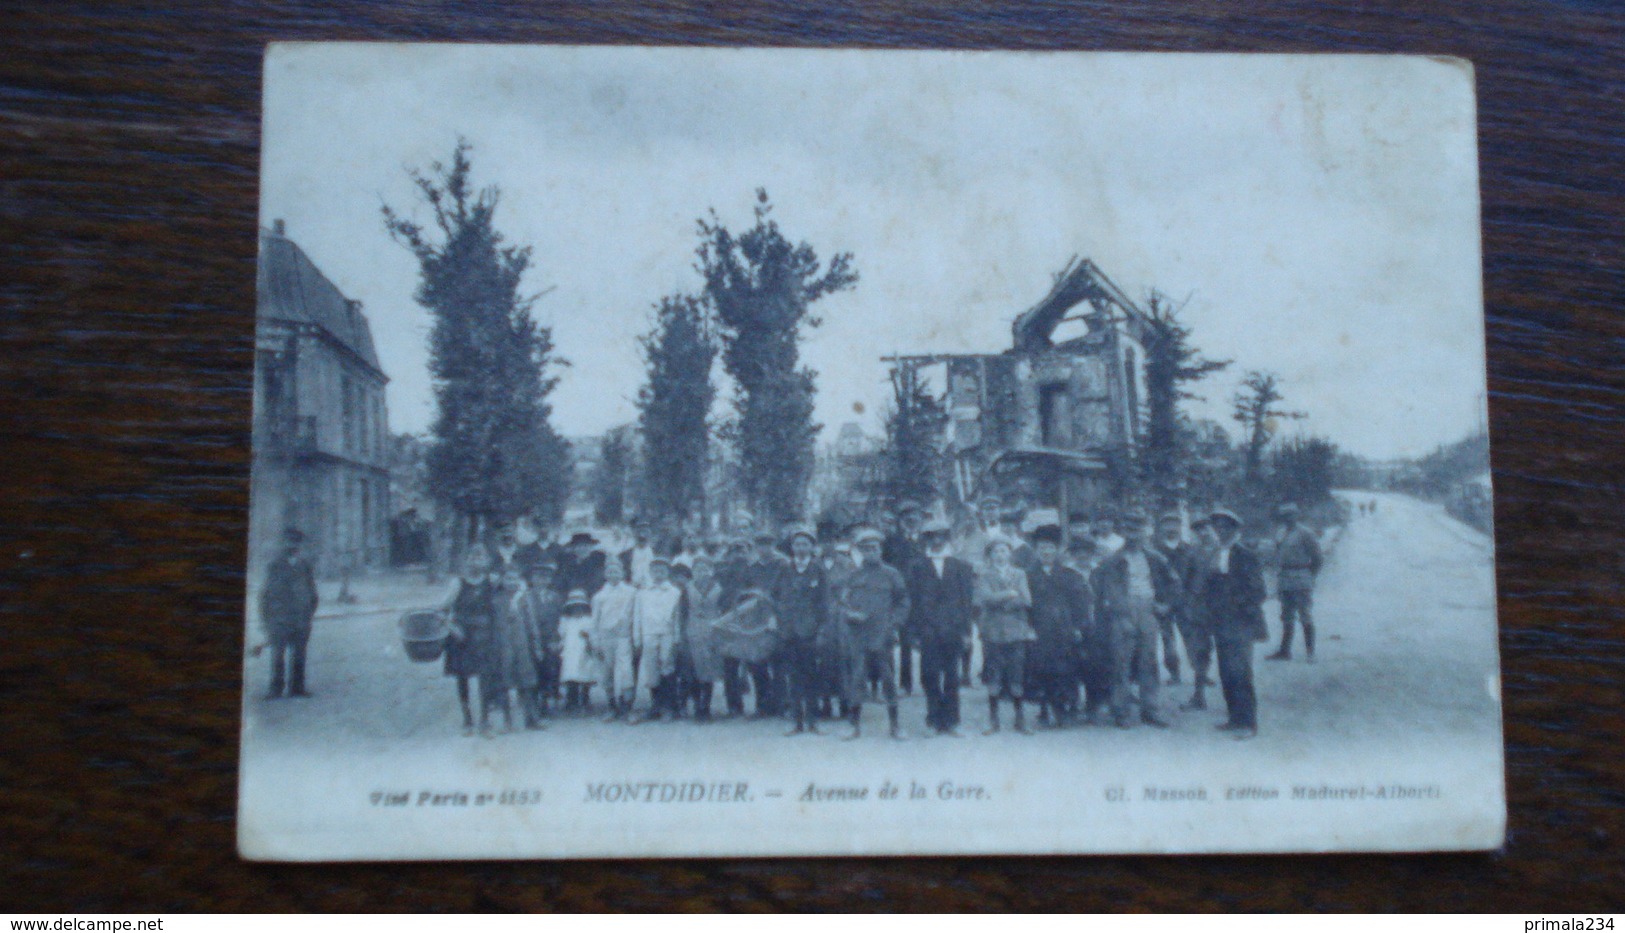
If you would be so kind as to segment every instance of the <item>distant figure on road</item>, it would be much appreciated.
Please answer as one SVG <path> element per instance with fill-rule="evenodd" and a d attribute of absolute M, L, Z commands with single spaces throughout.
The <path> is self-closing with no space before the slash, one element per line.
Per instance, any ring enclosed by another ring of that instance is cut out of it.
<path fill-rule="evenodd" d="M 1218 538 L 1201 587 L 1202 599 L 1215 641 L 1220 679 L 1229 717 L 1217 729 L 1236 732 L 1238 739 L 1253 738 L 1257 733 L 1257 704 L 1253 676 L 1253 654 L 1255 643 L 1268 638 L 1262 607 L 1266 595 L 1260 559 L 1240 541 L 1242 523 L 1235 513 L 1223 508 L 1214 511 L 1210 518 Z"/>
<path fill-rule="evenodd" d="M 301 554 L 304 537 L 298 529 L 289 528 L 284 532 L 282 553 L 269 568 L 260 596 L 260 620 L 271 651 L 272 676 L 268 699 L 280 699 L 286 690 L 290 697 L 308 697 L 305 680 L 306 652 L 318 600 L 312 567 Z"/>
<path fill-rule="evenodd" d="M 1276 652 L 1268 656 L 1268 660 L 1291 660 L 1295 622 L 1302 622 L 1307 661 L 1314 662 L 1315 632 L 1312 615 L 1312 589 L 1322 565 L 1322 553 L 1315 533 L 1300 522 L 1300 511 L 1295 504 L 1286 503 L 1277 510 L 1277 519 L 1281 529 L 1277 542 L 1278 589 L 1282 630 L 1280 646 Z"/>

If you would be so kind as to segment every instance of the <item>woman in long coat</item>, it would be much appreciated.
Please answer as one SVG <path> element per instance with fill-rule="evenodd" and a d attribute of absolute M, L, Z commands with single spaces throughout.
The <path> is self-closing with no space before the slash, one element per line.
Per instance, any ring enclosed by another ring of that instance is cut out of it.
<path fill-rule="evenodd" d="M 444 607 L 450 623 L 450 631 L 445 648 L 443 668 L 445 675 L 456 678 L 458 697 L 463 717 L 464 735 L 472 735 L 475 728 L 470 699 L 470 679 L 484 675 L 489 667 L 490 647 L 494 623 L 496 586 L 491 580 L 491 558 L 482 546 L 475 545 L 465 557 L 462 570 Z"/>
<path fill-rule="evenodd" d="M 526 728 L 542 729 L 535 707 L 535 693 L 538 682 L 537 664 L 545 655 L 545 646 L 540 632 L 535 603 L 530 597 L 521 566 L 511 564 L 504 569 L 502 585 L 497 594 L 491 671 L 487 679 L 497 705 L 502 709 L 508 729 L 512 730 L 513 720 L 509 694 L 514 691 Z"/>
<path fill-rule="evenodd" d="M 999 700 L 1004 697 L 1011 701 L 1014 712 L 1014 729 L 1020 733 L 1028 733 L 1024 717 L 1023 702 L 1024 680 L 1027 647 L 1037 636 L 1029 621 L 1029 612 L 1032 602 L 1026 573 L 1012 563 L 1012 545 L 1004 539 L 994 539 L 985 546 L 987 562 L 978 574 L 974 592 L 974 602 L 980 612 L 979 627 L 984 653 L 984 678 L 989 690 L 989 735 L 999 731 Z"/>

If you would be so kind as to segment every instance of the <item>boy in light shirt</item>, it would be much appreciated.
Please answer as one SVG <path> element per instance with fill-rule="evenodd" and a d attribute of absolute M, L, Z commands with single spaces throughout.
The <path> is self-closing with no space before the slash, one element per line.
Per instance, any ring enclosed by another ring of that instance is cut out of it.
<path fill-rule="evenodd" d="M 601 654 L 606 696 L 610 709 L 605 721 L 625 719 L 632 708 L 635 692 L 633 629 L 635 603 L 638 590 L 627 581 L 625 569 L 619 561 L 611 560 L 605 563 L 605 585 L 593 597 L 593 645 Z"/>
<path fill-rule="evenodd" d="M 636 591 L 633 607 L 632 644 L 634 651 L 639 652 L 638 683 L 649 690 L 651 706 L 646 720 L 659 720 L 667 711 L 675 717 L 677 710 L 671 682 L 675 669 L 675 651 L 682 590 L 671 581 L 670 562 L 666 557 L 655 556 L 649 563 L 649 584 Z"/>

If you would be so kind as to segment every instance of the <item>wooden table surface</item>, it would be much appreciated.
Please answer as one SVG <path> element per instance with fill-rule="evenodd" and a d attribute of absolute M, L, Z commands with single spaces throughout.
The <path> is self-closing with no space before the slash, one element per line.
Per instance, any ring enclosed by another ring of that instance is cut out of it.
<path fill-rule="evenodd" d="M 4 455 L 0 473 L 0 598 L 7 637 L 0 646 L 0 909 L 107 911 L 207 910 L 602 909 L 1558 910 L 1625 908 L 1625 540 L 1622 530 L 1625 181 L 1625 20 L 1619 0 L 1328 3 L 962 2 L 586 3 L 7 0 L 0 41 L 0 274 Z M 1490 385 L 1511 818 L 1510 842 L 1501 854 L 1307 857 L 928 859 L 276 866 L 241 863 L 233 850 L 253 326 L 260 56 L 266 41 L 290 38 L 1058 49 L 1413 52 L 1458 55 L 1475 61 L 1479 93 Z"/>

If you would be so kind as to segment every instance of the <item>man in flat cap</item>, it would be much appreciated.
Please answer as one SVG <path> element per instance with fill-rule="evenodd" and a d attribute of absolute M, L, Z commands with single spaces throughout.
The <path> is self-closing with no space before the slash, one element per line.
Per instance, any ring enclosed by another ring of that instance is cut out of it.
<path fill-rule="evenodd" d="M 1291 660 L 1295 624 L 1302 623 L 1306 660 L 1313 663 L 1315 650 L 1315 632 L 1312 614 L 1312 589 L 1322 565 L 1322 554 L 1317 535 L 1302 522 L 1299 508 L 1294 503 L 1285 503 L 1277 509 L 1276 517 L 1279 528 L 1276 549 L 1278 572 L 1277 583 L 1282 631 L 1280 645 L 1276 652 L 1268 656 L 1267 660 Z"/>
<path fill-rule="evenodd" d="M 307 647 L 318 602 L 318 596 L 312 567 L 302 554 L 304 534 L 295 528 L 288 528 L 283 535 L 281 551 L 269 568 L 259 597 L 260 621 L 271 651 L 271 681 L 268 699 L 280 699 L 286 691 L 290 697 L 308 697 L 305 680 Z"/>
<path fill-rule="evenodd" d="M 1257 704 L 1253 678 L 1253 654 L 1256 643 L 1267 638 L 1262 606 L 1266 595 L 1261 562 L 1255 553 L 1239 540 L 1243 524 L 1234 512 L 1221 508 L 1213 511 L 1210 516 L 1218 540 L 1201 585 L 1202 598 L 1215 642 L 1220 680 L 1227 707 L 1227 721 L 1216 728 L 1235 732 L 1238 738 L 1250 738 L 1257 735 Z"/>
<path fill-rule="evenodd" d="M 936 734 L 957 737 L 961 719 L 960 692 L 960 658 L 972 639 L 974 571 L 971 565 L 951 555 L 951 527 L 943 520 L 931 520 L 920 529 L 925 555 L 913 564 L 908 585 L 910 600 L 909 632 L 920 648 L 921 683 L 927 701 L 926 726 Z"/>
<path fill-rule="evenodd" d="M 845 697 L 852 729 L 849 740 L 861 737 L 861 715 L 867 671 L 873 667 L 880 669 L 882 694 L 886 703 L 891 737 L 901 739 L 892 653 L 898 631 L 907 621 L 910 607 L 906 584 L 899 572 L 882 561 L 883 533 L 872 527 L 863 527 L 854 534 L 854 559 L 857 565 L 847 577 L 836 605 L 836 621 L 844 627 L 842 634 L 847 671 Z"/>
<path fill-rule="evenodd" d="M 1157 663 L 1161 616 L 1167 612 L 1178 595 L 1179 581 L 1165 559 L 1145 544 L 1148 533 L 1146 516 L 1130 512 L 1119 519 L 1118 533 L 1123 539 L 1123 547 L 1105 560 L 1097 570 L 1096 619 L 1111 631 L 1114 672 L 1112 707 L 1119 728 L 1133 727 L 1132 709 L 1137 703 L 1141 723 L 1164 728 L 1168 726 L 1159 709 L 1160 677 Z"/>

